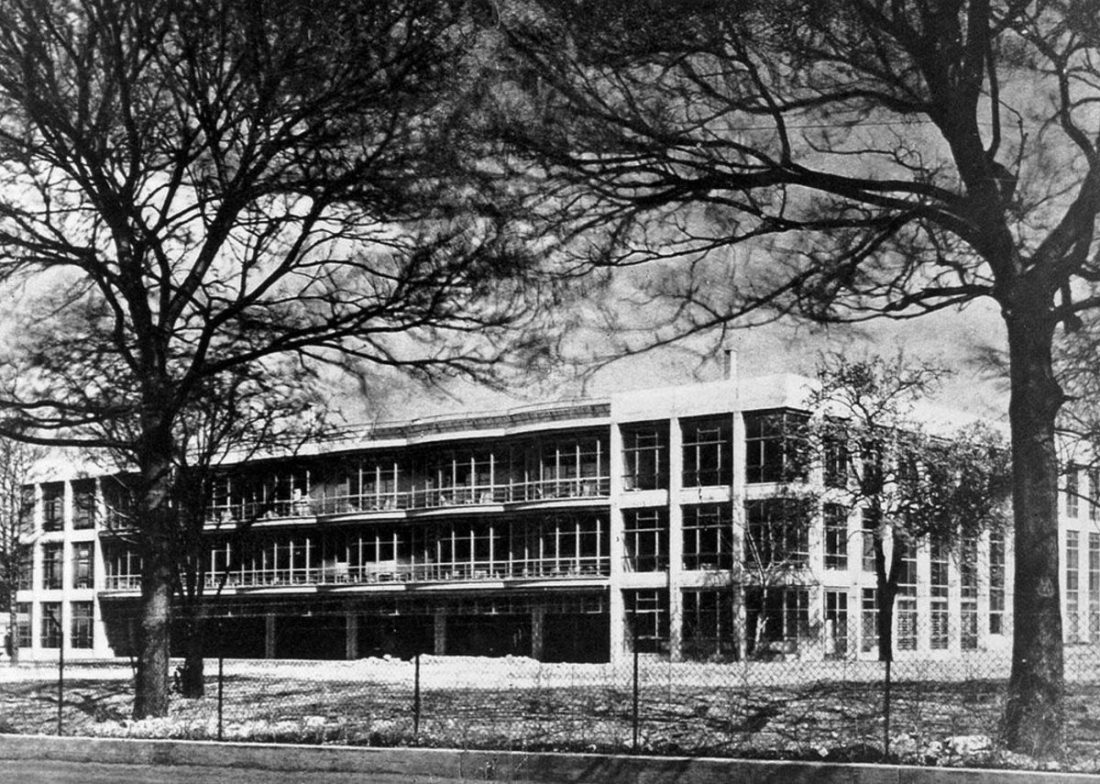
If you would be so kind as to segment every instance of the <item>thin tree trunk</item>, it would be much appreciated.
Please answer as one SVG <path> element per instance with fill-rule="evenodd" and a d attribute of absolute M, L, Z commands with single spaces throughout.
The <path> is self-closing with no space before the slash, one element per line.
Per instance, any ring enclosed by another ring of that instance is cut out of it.
<path fill-rule="evenodd" d="M 1055 446 L 1055 419 L 1064 397 L 1054 377 L 1051 352 L 1054 324 L 1044 303 L 1027 309 L 1016 307 L 1007 315 L 1011 366 L 1010 422 L 1012 431 L 1013 499 L 1015 538 L 1014 632 L 1012 665 L 1005 719 L 1005 742 L 1010 750 L 1041 757 L 1058 756 L 1064 745 L 1064 672 L 1060 607 L 1057 496 L 1059 468 Z"/>
<path fill-rule="evenodd" d="M 205 693 L 204 680 L 205 620 L 201 607 L 192 607 L 187 611 L 188 615 L 184 625 L 185 643 L 185 659 L 182 667 L 180 683 L 181 696 L 188 698 L 202 698 Z M 190 600 L 202 602 L 201 598 Z"/>

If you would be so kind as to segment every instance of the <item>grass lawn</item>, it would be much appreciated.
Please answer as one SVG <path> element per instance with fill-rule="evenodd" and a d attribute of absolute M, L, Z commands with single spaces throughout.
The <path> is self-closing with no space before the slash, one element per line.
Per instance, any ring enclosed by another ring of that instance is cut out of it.
<path fill-rule="evenodd" d="M 606 665 L 543 664 L 525 658 L 426 657 L 421 657 L 419 713 L 415 703 L 415 668 L 412 662 L 382 659 L 329 662 L 226 661 L 224 666 L 222 738 L 233 740 L 547 750 L 623 751 L 699 755 L 865 760 L 881 758 L 884 736 L 882 665 L 874 662 L 674 663 L 642 658 L 635 720 L 632 668 Z M 993 748 L 1004 697 L 1007 662 L 976 656 L 970 660 L 895 663 L 890 732 L 892 759 L 931 764 L 1029 764 Z M 169 718 L 131 722 L 132 674 L 127 665 L 68 667 L 61 720 L 64 734 L 143 737 L 218 738 L 217 660 L 206 662 L 207 696 L 196 700 L 174 697 Z M 50 667 L 0 668 L 0 731 L 53 734 L 57 732 L 57 672 Z M 1100 772 L 1100 677 L 1100 667 L 1069 666 L 1069 752 L 1064 768 Z"/>

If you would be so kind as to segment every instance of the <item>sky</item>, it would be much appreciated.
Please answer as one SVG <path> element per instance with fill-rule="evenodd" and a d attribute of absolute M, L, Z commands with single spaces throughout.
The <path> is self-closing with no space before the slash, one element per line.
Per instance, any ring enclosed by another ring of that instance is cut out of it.
<path fill-rule="evenodd" d="M 852 358 L 874 353 L 892 358 L 900 349 L 907 356 L 951 369 L 953 373 L 932 402 L 994 421 L 1007 420 L 1007 382 L 983 369 L 976 360 L 984 348 L 1004 349 L 1004 326 L 994 302 L 977 301 L 961 311 L 944 311 L 905 321 L 880 320 L 856 326 L 816 328 L 786 322 L 735 330 L 727 344 L 736 350 L 738 373 L 742 379 L 787 372 L 811 376 L 822 353 L 842 352 Z M 616 391 L 641 390 L 722 378 L 724 358 L 710 351 L 710 340 L 696 340 L 679 347 L 622 359 L 601 368 L 579 377 L 576 369 L 560 368 L 539 384 L 518 382 L 507 393 L 468 383 L 447 385 L 445 393 L 430 393 L 415 387 L 394 388 L 384 400 L 362 408 L 352 399 L 346 408 L 349 421 L 389 421 L 468 411 L 495 411 L 530 403 L 577 397 L 606 397 Z M 592 342 L 587 349 L 598 354 L 600 346 Z M 701 357 L 698 352 L 705 347 L 707 354 Z"/>

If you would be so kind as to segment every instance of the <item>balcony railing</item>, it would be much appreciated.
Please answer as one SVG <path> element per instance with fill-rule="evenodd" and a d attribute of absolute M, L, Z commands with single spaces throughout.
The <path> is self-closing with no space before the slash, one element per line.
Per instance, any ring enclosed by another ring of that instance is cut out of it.
<path fill-rule="evenodd" d="M 610 489 L 609 476 L 543 480 L 493 485 L 422 489 L 376 494 L 259 502 L 246 502 L 213 507 L 207 518 L 212 523 L 295 518 L 378 512 L 451 508 L 478 505 L 495 505 L 571 499 L 595 499 L 608 497 Z"/>
<path fill-rule="evenodd" d="M 380 562 L 355 566 L 340 564 L 324 567 L 235 572 L 229 575 L 207 574 L 205 582 L 206 590 L 216 590 L 224 582 L 225 587 L 240 588 L 253 588 L 299 586 L 371 585 L 392 583 L 467 582 L 525 579 L 569 579 L 603 577 L 609 574 L 609 558 L 602 556 L 586 556 L 567 560 L 505 563 L 482 562 L 440 564 L 426 563 Z M 108 575 L 104 582 L 104 591 L 140 591 L 140 575 Z"/>

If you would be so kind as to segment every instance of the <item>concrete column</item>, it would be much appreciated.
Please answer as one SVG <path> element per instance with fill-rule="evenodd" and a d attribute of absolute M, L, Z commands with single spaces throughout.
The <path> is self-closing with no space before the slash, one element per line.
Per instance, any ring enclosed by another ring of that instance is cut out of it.
<path fill-rule="evenodd" d="M 436 612 L 433 617 L 434 644 L 433 653 L 436 655 L 445 655 L 447 646 L 446 643 L 446 613 L 442 612 Z"/>
<path fill-rule="evenodd" d="M 671 661 L 680 661 L 682 657 L 682 628 L 683 622 L 682 567 L 683 553 L 682 508 L 681 501 L 683 460 L 682 431 L 679 419 L 674 418 L 669 421 L 669 448 L 668 452 L 669 488 L 668 498 L 669 548 L 668 586 L 669 596 L 669 656 Z"/>
<path fill-rule="evenodd" d="M 545 607 L 536 607 L 531 610 L 531 657 L 537 661 L 542 661 L 544 654 Z"/>
<path fill-rule="evenodd" d="M 349 660 L 359 659 L 358 644 L 359 614 L 353 610 L 346 610 L 346 627 L 345 658 Z"/>
<path fill-rule="evenodd" d="M 276 617 L 274 613 L 267 613 L 265 616 L 265 634 L 264 647 L 265 651 L 264 656 L 268 659 L 272 659 L 276 658 Z"/>
<path fill-rule="evenodd" d="M 617 423 L 612 423 L 610 427 L 608 460 L 610 477 L 609 531 L 609 548 L 610 570 L 608 607 L 609 611 L 610 661 L 615 664 L 625 661 L 627 656 L 625 628 L 625 609 L 622 592 L 624 547 L 622 514 L 621 510 L 623 462 L 621 432 Z"/>
<path fill-rule="evenodd" d="M 734 637 L 738 658 L 744 659 L 747 649 L 747 626 L 744 607 L 743 572 L 743 540 L 745 525 L 745 468 L 746 458 L 745 427 L 742 413 L 738 410 L 732 414 L 732 474 L 729 478 L 731 485 L 731 527 L 732 568 L 729 577 L 731 591 L 733 595 Z"/>

